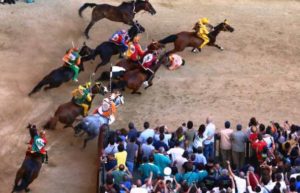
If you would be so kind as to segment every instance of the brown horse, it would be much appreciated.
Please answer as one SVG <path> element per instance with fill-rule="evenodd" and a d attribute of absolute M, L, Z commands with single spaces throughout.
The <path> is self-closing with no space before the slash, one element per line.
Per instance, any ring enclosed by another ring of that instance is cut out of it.
<path fill-rule="evenodd" d="M 197 48 L 202 44 L 203 40 L 197 36 L 198 35 L 194 32 L 180 32 L 180 33 L 172 35 L 169 36 L 159 41 L 160 43 L 165 44 L 169 43 L 174 42 L 174 47 L 175 48 L 168 52 L 167 51 L 167 55 L 174 53 L 183 51 L 186 47 L 192 47 Z M 216 43 L 216 39 L 218 35 L 221 31 L 225 31 L 233 32 L 234 28 L 229 25 L 225 19 L 224 22 L 221 23 L 215 27 L 213 29 L 208 35 L 208 36 L 210 40 L 208 44 L 207 45 L 216 47 L 221 50 L 223 50 L 223 48 L 217 44 Z"/>
<path fill-rule="evenodd" d="M 31 191 L 28 187 L 38 176 L 40 170 L 42 166 L 42 155 L 39 153 L 34 153 L 26 152 L 26 156 L 23 162 L 21 167 L 17 172 L 14 185 L 12 192 L 12 193 L 16 191 L 18 192 L 24 190 L 27 192 Z M 35 125 L 33 125 L 29 124 L 27 127 L 29 130 L 30 135 L 32 139 L 38 134 L 37 130 Z"/>
<path fill-rule="evenodd" d="M 150 76 L 149 75 L 145 69 L 139 65 L 139 68 L 129 71 L 125 72 L 124 74 L 116 84 L 115 82 L 112 86 L 114 90 L 115 88 L 113 87 L 124 90 L 125 88 L 126 87 L 132 90 L 131 94 L 141 94 L 141 92 L 138 92 L 139 89 L 143 83 L 144 82 L 148 79 L 149 85 L 146 87 L 144 88 L 146 89 L 152 86 L 153 85 L 152 81 L 154 77 L 155 73 L 159 68 L 161 65 L 167 62 L 168 62 L 168 58 L 164 53 L 157 62 L 154 62 L 150 68 L 154 73 L 152 74 L 150 78 L 147 78 Z"/>
<path fill-rule="evenodd" d="M 117 66 L 121 67 L 125 69 L 125 71 L 129 71 L 138 68 L 139 64 L 139 62 L 136 62 L 129 59 L 123 59 L 119 61 L 115 66 Z M 156 41 L 152 40 L 152 42 L 147 46 L 147 50 L 144 55 L 149 54 L 147 53 L 152 53 L 154 51 L 164 48 L 164 45 Z M 110 72 L 108 71 L 104 71 L 97 80 L 100 81 L 106 81 L 110 79 Z"/>
<path fill-rule="evenodd" d="M 49 121 L 44 125 L 44 129 L 55 129 L 56 125 L 58 121 L 64 124 L 65 124 L 64 128 L 70 127 L 74 127 L 72 125 L 75 120 L 78 116 L 83 115 L 83 108 L 80 106 L 75 104 L 74 102 L 70 101 L 59 106 L 55 112 L 54 117 L 51 117 Z M 90 109 L 93 100 L 96 95 L 100 93 L 100 94 L 104 95 L 106 91 L 106 88 L 102 86 L 101 85 L 100 83 L 96 82 L 94 86 L 93 86 L 91 90 L 92 96 L 92 101 L 88 103 Z"/>
<path fill-rule="evenodd" d="M 135 16 L 135 14 L 142 10 L 144 10 L 148 12 L 153 15 L 157 12 L 156 11 L 148 0 L 143 1 L 141 0 L 137 0 L 135 1 L 127 2 L 123 2 L 122 4 L 118 6 L 114 6 L 106 4 L 100 4 L 98 5 L 94 3 L 85 3 L 84 5 L 80 7 L 79 12 L 79 16 L 82 17 L 82 11 L 86 9 L 88 7 L 94 7 L 93 11 L 92 12 L 92 17 L 90 22 L 86 28 L 84 33 L 87 38 L 89 38 L 89 34 L 88 36 L 89 31 L 96 22 L 104 18 L 106 18 L 112 21 L 121 22 L 126 23 L 124 24 L 132 25 L 134 24 L 133 20 Z"/>

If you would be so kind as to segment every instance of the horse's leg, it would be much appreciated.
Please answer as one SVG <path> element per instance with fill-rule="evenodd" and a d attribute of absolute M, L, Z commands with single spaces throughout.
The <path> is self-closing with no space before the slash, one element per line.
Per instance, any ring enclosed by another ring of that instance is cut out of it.
<path fill-rule="evenodd" d="M 152 81 L 150 81 L 148 86 L 144 88 L 147 89 L 153 85 Z"/>
<path fill-rule="evenodd" d="M 138 91 L 135 90 L 130 93 L 132 94 L 136 94 L 141 95 L 142 93 Z"/>
<path fill-rule="evenodd" d="M 38 83 L 32 90 L 28 95 L 29 96 L 30 96 L 35 93 L 39 91 L 42 87 L 48 84 L 49 84 L 48 81 L 47 77 L 46 77 Z"/>
<path fill-rule="evenodd" d="M 217 48 L 222 51 L 225 49 L 217 44 L 214 43 L 209 46 L 213 46 Z"/>
<path fill-rule="evenodd" d="M 112 56 L 111 55 L 109 56 L 101 57 L 101 61 L 102 59 L 101 63 L 98 64 L 95 69 L 94 73 L 96 73 L 96 72 L 100 66 L 107 65 L 105 64 L 109 63 L 110 60 Z"/>
<path fill-rule="evenodd" d="M 102 12 L 100 13 L 96 10 L 98 9 L 94 9 L 93 8 L 91 21 L 86 28 L 84 33 L 85 33 L 86 38 L 89 39 L 89 35 L 88 34 L 93 25 L 98 21 L 104 18 L 105 16 Z"/>
<path fill-rule="evenodd" d="M 86 145 L 88 141 L 93 139 L 97 136 L 95 135 L 89 134 L 87 138 L 84 139 L 83 149 L 85 149 Z"/>
<path fill-rule="evenodd" d="M 88 34 L 90 30 L 92 27 L 96 22 L 92 20 L 88 25 L 85 30 L 84 33 L 87 39 L 89 39 L 89 35 Z"/>
<path fill-rule="evenodd" d="M 49 86 L 45 87 L 44 90 L 45 91 L 46 91 L 50 89 L 59 87 L 62 83 L 55 83 L 51 84 L 50 82 Z"/>

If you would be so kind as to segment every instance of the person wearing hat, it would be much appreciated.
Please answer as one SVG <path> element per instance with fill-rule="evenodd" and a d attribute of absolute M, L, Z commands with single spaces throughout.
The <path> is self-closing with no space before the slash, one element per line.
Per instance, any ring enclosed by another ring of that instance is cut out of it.
<path fill-rule="evenodd" d="M 72 101 L 77 105 L 81 106 L 83 109 L 83 116 L 87 116 L 88 111 L 89 109 L 89 105 L 87 103 L 91 102 L 92 100 L 90 88 L 92 83 L 88 82 L 84 85 L 79 85 L 78 88 L 73 90 L 72 93 L 72 97 L 73 95 Z"/>
<path fill-rule="evenodd" d="M 76 47 L 72 47 L 74 48 L 69 49 L 65 55 L 64 54 L 63 60 L 65 63 L 65 65 L 70 67 L 74 72 L 73 81 L 78 82 L 78 78 L 77 80 L 79 73 L 79 66 L 81 62 L 81 57 L 79 53 L 79 49 Z"/>
<path fill-rule="evenodd" d="M 114 43 L 118 45 L 120 50 L 120 55 L 121 53 L 120 57 L 121 55 L 122 57 L 122 53 L 126 52 L 128 48 L 128 47 L 127 43 L 128 45 L 129 36 L 126 30 L 119 30 L 117 31 L 113 34 L 109 40 Z"/>
<path fill-rule="evenodd" d="M 113 115 L 115 115 L 117 111 L 116 106 L 114 102 L 108 98 L 104 98 L 102 103 L 100 107 L 96 110 L 96 114 L 97 113 L 106 118 L 110 120 L 110 124 L 111 123 L 115 120 L 115 116 Z"/>
<path fill-rule="evenodd" d="M 207 28 L 207 26 L 211 27 L 211 24 L 210 26 L 208 18 L 204 17 L 204 18 L 199 19 L 197 24 L 198 24 L 199 27 L 197 32 L 197 36 L 203 40 L 202 44 L 198 47 L 198 49 L 201 53 L 201 49 L 208 43 L 209 43 L 209 38 L 208 36 L 209 32 Z M 194 49 L 191 51 L 196 52 L 197 49 Z"/>

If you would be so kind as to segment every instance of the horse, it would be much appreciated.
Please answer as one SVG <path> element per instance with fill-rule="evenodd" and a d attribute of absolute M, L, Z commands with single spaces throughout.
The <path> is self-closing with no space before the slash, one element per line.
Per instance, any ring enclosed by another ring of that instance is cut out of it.
<path fill-rule="evenodd" d="M 136 62 L 129 59 L 123 59 L 118 62 L 117 62 L 115 66 L 118 66 L 124 68 L 126 72 L 127 71 L 134 70 L 132 69 L 138 68 L 139 64 L 139 61 Z M 158 42 L 153 40 L 147 47 L 147 50 L 144 55 L 148 55 L 147 54 L 160 49 L 164 47 L 163 45 Z M 103 71 L 100 76 L 97 80 L 100 81 L 106 81 L 110 79 L 110 72 L 108 71 Z"/>
<path fill-rule="evenodd" d="M 112 84 L 112 89 L 120 89 L 125 90 L 125 86 L 126 87 L 132 90 L 131 94 L 141 94 L 141 92 L 138 92 L 139 88 L 140 88 L 144 81 L 146 81 L 149 75 L 147 73 L 143 68 L 144 67 L 139 66 L 139 68 L 130 71 L 126 71 L 123 76 L 122 76 L 118 82 Z M 152 76 L 150 77 L 149 84 L 145 89 L 146 89 L 152 86 L 153 85 L 152 80 L 154 77 L 155 72 L 158 70 L 161 65 L 169 61 L 167 55 L 163 54 L 165 55 L 159 57 L 161 58 L 151 66 L 150 70 L 151 70 L 154 72 Z"/>
<path fill-rule="evenodd" d="M 184 32 L 186 31 L 171 35 L 159 41 L 159 42 L 163 44 L 174 43 L 174 49 L 173 49 L 165 54 L 169 55 L 173 53 L 184 51 L 183 50 L 187 47 L 192 47 L 197 48 L 202 44 L 203 40 L 197 36 L 198 35 L 194 32 Z M 224 22 L 223 22 L 219 24 L 215 27 L 213 29 L 208 35 L 208 36 L 210 40 L 208 44 L 207 45 L 216 47 L 217 48 L 221 50 L 223 50 L 223 48 L 217 44 L 216 43 L 216 39 L 219 33 L 222 31 L 227 32 L 225 31 L 233 32 L 234 28 L 229 25 L 225 19 Z"/>
<path fill-rule="evenodd" d="M 75 120 L 78 116 L 83 115 L 83 108 L 72 101 L 70 101 L 59 106 L 55 112 L 54 116 L 50 118 L 44 126 L 44 129 L 53 129 L 55 128 L 58 121 L 64 124 L 64 128 L 70 127 L 74 127 L 72 126 Z M 88 102 L 90 107 L 95 96 L 99 93 L 103 95 L 107 92 L 107 88 L 101 85 L 100 83 L 96 82 L 94 86 L 91 89 L 92 97 L 92 101 Z"/>
<path fill-rule="evenodd" d="M 84 62 L 88 61 L 92 59 L 94 60 L 97 55 L 99 55 L 101 60 L 101 63 L 98 64 L 95 69 L 95 71 L 94 72 L 95 74 L 99 67 L 108 64 L 110 61 L 112 56 L 118 54 L 120 54 L 120 50 L 119 45 L 118 45 L 115 43 L 110 41 L 106 41 L 97 46 L 96 48 L 92 53 L 84 57 L 82 57 L 82 62 Z M 128 30 L 128 34 L 130 39 L 131 42 L 133 39 L 137 34 L 145 32 L 145 28 L 143 27 L 136 21 L 132 27 Z"/>
<path fill-rule="evenodd" d="M 137 13 L 142 10 L 144 10 L 148 12 L 153 15 L 157 12 L 156 11 L 148 0 L 143 1 L 141 0 L 135 0 L 137 1 L 128 2 L 124 2 L 118 6 L 114 6 L 106 4 L 100 4 L 98 5 L 94 3 L 86 3 L 82 6 L 80 7 L 79 12 L 79 16 L 82 17 L 82 11 L 86 9 L 88 7 L 94 8 L 92 12 L 92 17 L 90 22 L 86 28 L 84 32 L 85 35 L 87 39 L 89 39 L 89 35 L 88 34 L 93 25 L 98 21 L 104 18 L 106 18 L 112 21 L 121 22 L 122 22 L 129 25 L 134 25 L 133 19 L 134 19 L 136 13 Z"/>
<path fill-rule="evenodd" d="M 41 154 L 37 153 L 26 153 L 26 155 L 21 167 L 17 172 L 13 189 L 11 193 L 18 191 L 17 192 L 24 190 L 27 192 L 31 191 L 28 187 L 38 176 L 40 170 L 42 166 L 42 158 Z M 35 135 L 38 135 L 35 125 L 32 125 L 30 123 L 27 127 L 29 130 L 31 138 L 33 139 Z"/>
<path fill-rule="evenodd" d="M 115 118 L 112 114 L 109 119 L 97 113 L 95 114 L 93 114 L 86 117 L 74 127 L 75 135 L 76 136 L 78 136 L 82 131 L 87 133 L 88 135 L 88 137 L 84 139 L 83 149 L 84 148 L 85 148 L 88 141 L 93 139 L 99 135 L 99 130 L 104 127 L 108 129 L 110 124 L 111 124 L 114 122 Z M 117 92 L 119 91 L 116 91 L 115 94 L 118 94 L 113 100 L 116 106 L 117 107 L 123 104 L 124 104 L 124 97 Z"/>
<path fill-rule="evenodd" d="M 30 96 L 35 93 L 42 89 L 42 87 L 47 86 L 43 89 L 46 91 L 50 89 L 59 87 L 62 83 L 67 82 L 74 76 L 74 71 L 69 67 L 65 65 L 53 70 L 40 81 L 32 90 L 28 95 L 29 96 Z M 84 43 L 82 48 L 80 50 L 79 54 L 84 57 L 84 56 L 89 55 L 91 54 L 92 50 Z M 84 71 L 84 67 L 82 61 L 80 65 L 79 64 L 80 71 Z"/>

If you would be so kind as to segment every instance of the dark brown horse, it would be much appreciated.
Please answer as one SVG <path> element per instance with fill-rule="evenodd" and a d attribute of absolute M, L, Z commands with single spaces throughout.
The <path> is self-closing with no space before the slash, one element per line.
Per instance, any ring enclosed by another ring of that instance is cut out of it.
<path fill-rule="evenodd" d="M 174 53 L 183 51 L 186 47 L 192 47 L 197 48 L 202 44 L 203 40 L 197 36 L 198 35 L 194 32 L 180 32 L 180 33 L 172 35 L 169 36 L 159 41 L 160 43 L 165 44 L 174 42 L 174 47 L 175 48 L 168 52 L 167 51 L 167 55 Z M 218 35 L 221 31 L 225 31 L 233 32 L 234 28 L 229 25 L 225 19 L 225 21 L 221 23 L 215 27 L 213 29 L 208 35 L 208 36 L 210 40 L 208 44 L 209 46 L 213 46 L 219 48 L 217 49 L 223 50 L 223 48 L 217 44 L 216 43 L 216 39 Z"/>
<path fill-rule="evenodd" d="M 78 116 L 83 115 L 83 108 L 80 106 L 75 104 L 74 102 L 70 101 L 59 106 L 55 112 L 54 117 L 50 118 L 50 120 L 45 124 L 44 129 L 55 129 L 56 125 L 58 121 L 64 124 L 65 124 L 64 128 L 70 127 L 74 127 L 72 125 L 75 120 Z M 100 94 L 104 95 L 106 91 L 105 92 L 106 88 L 102 86 L 100 85 L 102 84 L 95 82 L 97 83 L 93 86 L 91 91 L 92 95 L 92 101 L 88 103 L 90 109 L 93 100 L 96 95 L 96 94 Z"/>
<path fill-rule="evenodd" d="M 157 12 L 156 11 L 148 0 L 143 1 L 141 0 L 137 0 L 135 1 L 127 2 L 123 2 L 122 4 L 118 6 L 114 6 L 106 4 L 100 4 L 98 5 L 94 3 L 86 3 L 82 6 L 80 7 L 79 12 L 80 17 L 82 17 L 82 11 L 86 9 L 88 7 L 94 7 L 92 14 L 91 20 L 89 24 L 86 28 L 84 33 L 87 38 L 89 38 L 89 34 L 88 36 L 89 31 L 96 22 L 104 18 L 111 20 L 111 21 L 122 22 L 129 25 L 133 25 L 134 24 L 133 20 L 135 16 L 135 14 L 142 10 L 144 10 L 148 12 L 153 15 Z"/>
<path fill-rule="evenodd" d="M 123 68 L 127 71 L 129 71 L 139 67 L 139 62 L 136 62 L 129 59 L 123 59 L 119 61 L 115 66 L 118 66 Z M 158 42 L 153 40 L 147 47 L 147 50 L 144 55 L 145 55 L 154 51 L 164 48 L 164 45 Z M 105 81 L 109 80 L 110 76 L 110 72 L 108 71 L 104 71 L 97 80 L 101 81 Z"/>
<path fill-rule="evenodd" d="M 124 90 L 125 88 L 126 87 L 132 90 L 131 94 L 140 94 L 142 93 L 138 91 L 139 89 L 146 80 L 149 79 L 149 75 L 139 64 L 139 68 L 129 71 L 125 72 L 125 74 L 119 79 L 121 80 L 117 82 L 112 85 L 113 89 L 120 89 Z M 151 65 L 150 69 L 155 73 L 150 77 L 149 84 L 146 88 L 145 86 L 145 90 L 153 85 L 152 81 L 154 77 L 156 71 L 160 68 L 161 64 L 168 62 L 168 57 L 164 54 L 163 54 L 158 61 Z"/>
<path fill-rule="evenodd" d="M 40 153 L 33 153 L 27 152 L 24 160 L 21 167 L 17 172 L 14 185 L 12 192 L 12 193 L 17 191 L 18 192 L 24 190 L 27 192 L 31 191 L 28 187 L 38 176 L 40 170 L 42 166 L 42 157 Z M 29 130 L 30 135 L 32 139 L 37 135 L 38 135 L 37 130 L 35 125 L 31 125 L 30 123 L 27 127 Z"/>

